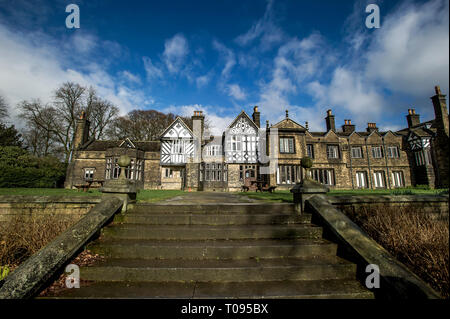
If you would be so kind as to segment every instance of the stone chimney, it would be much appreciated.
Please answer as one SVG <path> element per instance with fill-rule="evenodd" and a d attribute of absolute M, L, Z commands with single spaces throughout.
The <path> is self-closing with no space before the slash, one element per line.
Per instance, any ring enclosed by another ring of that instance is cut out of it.
<path fill-rule="evenodd" d="M 325 119 L 326 123 L 327 132 L 331 130 L 333 131 L 337 131 L 335 129 L 335 117 L 332 113 L 332 110 L 330 109 L 328 110 L 327 111 L 327 115 Z"/>
<path fill-rule="evenodd" d="M 260 128 L 260 112 L 258 110 L 258 106 L 255 106 L 254 109 L 254 111 L 252 115 L 253 122 L 257 125 L 258 128 Z"/>
<path fill-rule="evenodd" d="M 342 125 L 342 129 L 344 133 L 348 133 L 349 134 L 355 131 L 355 125 L 352 124 L 350 119 L 346 120 L 344 120 L 345 125 Z"/>
<path fill-rule="evenodd" d="M 79 147 L 87 142 L 89 138 L 89 133 L 90 123 L 87 119 L 85 111 L 83 111 L 80 116 L 76 121 L 76 125 L 74 141 L 74 149 L 78 149 Z"/>
<path fill-rule="evenodd" d="M 378 130 L 378 127 L 376 127 L 376 123 L 368 123 L 367 129 L 366 129 L 368 133 L 371 133 L 375 131 L 378 132 L 379 128 Z"/>
<path fill-rule="evenodd" d="M 449 137 L 449 117 L 446 104 L 446 95 L 442 94 L 439 86 L 435 86 L 435 93 L 437 94 L 431 97 L 434 108 L 435 114 L 435 127 L 437 128 L 438 132 L 441 131 L 443 135 Z"/>
<path fill-rule="evenodd" d="M 420 124 L 420 115 L 419 115 L 415 113 L 415 109 L 408 109 L 408 115 L 406 116 L 407 120 L 408 128 L 410 128 L 419 124 Z"/>
<path fill-rule="evenodd" d="M 204 116 L 202 111 L 194 111 L 194 113 L 192 117 L 193 129 L 194 135 L 198 136 L 200 139 L 201 140 L 202 140 L 204 131 Z M 195 125 L 196 121 L 200 121 L 199 124 L 201 125 L 197 126 Z M 197 129 L 197 133 L 196 131 Z"/>

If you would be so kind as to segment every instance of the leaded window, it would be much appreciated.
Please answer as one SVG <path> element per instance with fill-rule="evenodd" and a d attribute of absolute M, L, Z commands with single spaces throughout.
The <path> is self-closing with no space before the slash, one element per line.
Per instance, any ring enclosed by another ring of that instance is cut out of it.
<path fill-rule="evenodd" d="M 382 158 L 383 156 L 382 147 L 380 146 L 373 146 L 372 149 L 372 154 L 373 158 Z"/>
<path fill-rule="evenodd" d="M 335 159 L 339 158 L 339 149 L 337 145 L 327 145 L 327 157 L 330 159 Z"/>
<path fill-rule="evenodd" d="M 354 158 L 362 158 L 362 148 L 358 146 L 359 147 L 351 147 L 351 157 Z"/>
<path fill-rule="evenodd" d="M 280 153 L 288 153 L 292 154 L 295 153 L 294 140 L 294 138 L 292 137 L 284 137 L 279 139 L 280 143 L 279 145 L 280 147 Z"/>
<path fill-rule="evenodd" d="M 311 178 L 323 184 L 328 185 L 335 185 L 336 183 L 335 178 L 334 169 L 310 169 L 309 172 Z"/>

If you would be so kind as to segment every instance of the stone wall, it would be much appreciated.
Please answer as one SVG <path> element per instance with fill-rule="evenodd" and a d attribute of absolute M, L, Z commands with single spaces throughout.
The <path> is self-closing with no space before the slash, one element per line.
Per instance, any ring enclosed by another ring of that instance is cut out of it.
<path fill-rule="evenodd" d="M 100 202 L 100 196 L 76 196 L 72 197 L 58 196 L 29 196 L 7 195 L 2 195 L 0 198 L 0 222 L 5 222 L 16 216 L 31 217 L 39 216 L 40 214 L 63 215 L 75 215 L 80 217 L 84 215 L 93 207 Z"/>
<path fill-rule="evenodd" d="M 347 196 L 328 196 L 330 203 L 336 207 L 343 210 L 352 210 L 355 212 L 362 208 L 378 207 L 381 205 L 384 207 L 401 207 L 410 208 L 415 210 L 419 209 L 424 212 L 432 213 L 438 215 L 449 215 L 449 196 L 418 195 L 371 195 L 361 196 L 349 195 Z"/>

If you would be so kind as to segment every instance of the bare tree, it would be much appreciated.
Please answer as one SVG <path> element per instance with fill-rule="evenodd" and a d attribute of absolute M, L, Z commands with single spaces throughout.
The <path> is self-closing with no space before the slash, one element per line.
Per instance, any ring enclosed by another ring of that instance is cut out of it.
<path fill-rule="evenodd" d="M 126 137 L 138 141 L 150 141 L 159 139 L 160 134 L 164 131 L 165 128 L 173 122 L 176 117 L 173 113 L 165 114 L 155 110 L 133 110 L 126 115 L 118 118 L 110 127 L 107 134 L 110 139 L 122 139 Z"/>
<path fill-rule="evenodd" d="M 24 133 L 25 140 L 27 145 L 34 154 L 40 156 L 46 156 L 51 154 L 56 144 L 63 145 L 65 140 L 64 133 L 64 126 L 61 117 L 56 109 L 50 106 L 43 105 L 40 100 L 34 100 L 30 102 L 26 101 L 21 102 L 19 105 L 21 112 L 19 117 L 26 120 L 28 129 Z"/>
<path fill-rule="evenodd" d="M 85 105 L 86 105 L 85 109 L 87 117 L 90 122 L 90 135 L 96 139 L 101 139 L 105 135 L 105 130 L 112 122 L 116 120 L 119 113 L 119 109 L 110 102 L 106 100 L 99 97 L 98 96 L 94 88 L 90 87 L 87 94 Z"/>
<path fill-rule="evenodd" d="M 36 154 L 43 154 L 47 155 L 50 153 L 63 154 L 64 161 L 70 162 L 73 150 L 76 121 L 82 111 L 85 111 L 91 123 L 90 135 L 97 139 L 102 137 L 109 124 L 116 118 L 119 111 L 112 103 L 98 97 L 96 91 L 92 87 L 86 88 L 75 83 L 67 82 L 61 85 L 55 92 L 55 101 L 50 105 L 43 105 L 38 99 L 30 102 L 24 101 L 19 104 L 21 111 L 20 116 L 27 121 L 29 129 L 26 133 L 26 141 Z"/>

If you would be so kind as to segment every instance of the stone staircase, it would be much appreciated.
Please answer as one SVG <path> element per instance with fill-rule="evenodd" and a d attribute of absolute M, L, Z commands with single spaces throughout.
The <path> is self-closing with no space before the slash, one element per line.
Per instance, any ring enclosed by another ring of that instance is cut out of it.
<path fill-rule="evenodd" d="M 103 229 L 101 237 L 89 245 L 88 249 L 107 257 L 103 261 L 81 269 L 81 288 L 64 290 L 58 297 L 106 298 L 373 298 L 373 294 L 356 280 L 356 265 L 336 256 L 337 245 L 322 238 L 322 228 L 311 224 L 311 215 L 296 216 L 291 204 L 245 203 L 212 204 L 137 204 L 123 216 L 117 216 L 111 225 Z"/>

